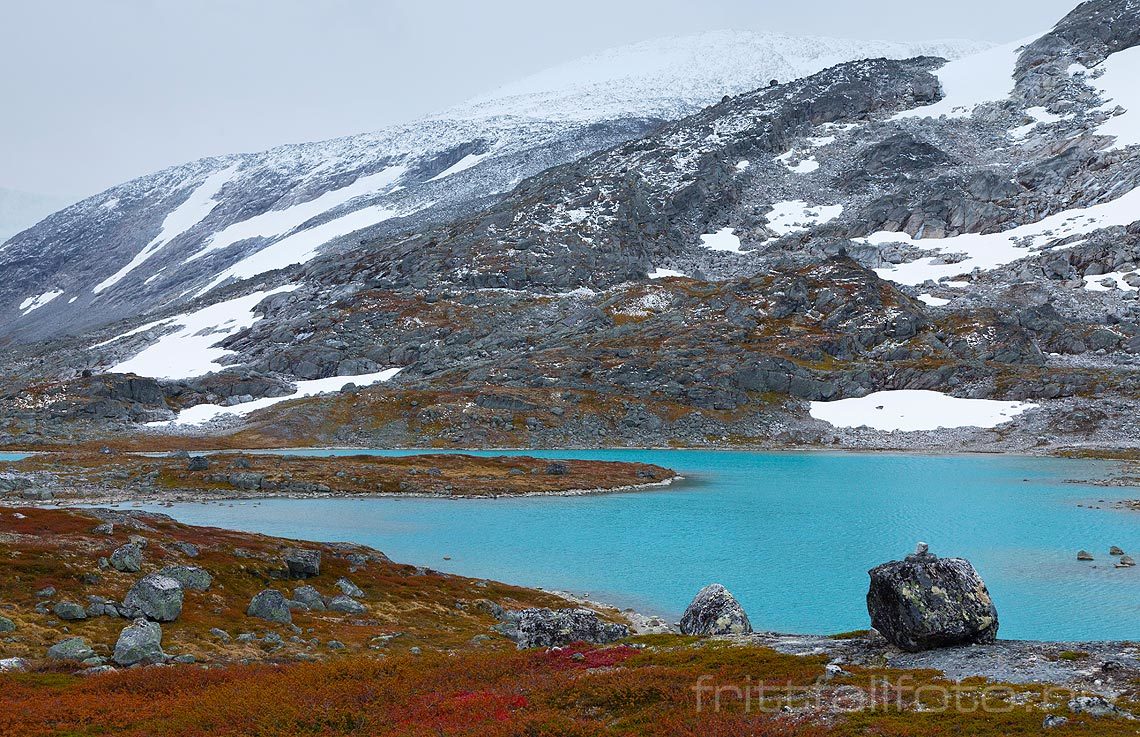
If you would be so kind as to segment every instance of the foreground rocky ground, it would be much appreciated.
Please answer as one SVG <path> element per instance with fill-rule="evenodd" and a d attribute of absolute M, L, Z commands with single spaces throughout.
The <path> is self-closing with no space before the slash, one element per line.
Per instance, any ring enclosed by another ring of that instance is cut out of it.
<path fill-rule="evenodd" d="M 679 477 L 674 471 L 653 464 L 574 460 L 548 460 L 517 456 L 485 457 L 449 454 L 396 457 L 358 456 L 308 457 L 247 453 L 224 453 L 192 456 L 186 450 L 157 455 L 117 452 L 107 448 L 69 449 L 30 456 L 21 461 L 0 462 L 0 497 L 26 501 L 109 502 L 158 502 L 287 496 L 291 497 L 391 495 L 400 496 L 487 497 L 546 494 L 569 495 L 625 490 L 667 483 Z"/>
<path fill-rule="evenodd" d="M 747 618 L 721 586 L 704 590 L 682 622 L 682 630 L 739 632 L 726 635 L 635 634 L 635 614 L 589 607 L 540 591 L 447 575 L 393 562 L 377 551 L 352 545 L 304 543 L 180 524 L 162 515 L 110 511 L 3 508 L 0 519 L 0 734 L 9 735 L 450 735 L 636 734 L 645 735 L 1037 735 L 1049 723 L 1067 735 L 1133 734 L 1140 668 L 1136 647 L 1128 643 L 1058 644 L 1007 642 L 904 654 L 872 632 L 819 638 L 747 633 Z"/>

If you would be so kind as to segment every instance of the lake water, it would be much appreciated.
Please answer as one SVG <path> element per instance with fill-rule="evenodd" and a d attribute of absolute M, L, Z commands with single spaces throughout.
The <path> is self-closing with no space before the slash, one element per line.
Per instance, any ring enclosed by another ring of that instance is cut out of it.
<path fill-rule="evenodd" d="M 1140 639 L 1140 569 L 1113 569 L 1107 550 L 1112 544 L 1140 553 L 1140 513 L 1077 506 L 1131 497 L 1136 489 L 1104 488 L 1066 482 L 1100 477 L 1113 470 L 1109 463 L 1005 456 L 922 456 L 883 454 L 719 452 L 653 450 L 526 452 L 535 456 L 645 461 L 673 468 L 688 477 L 686 482 L 653 491 L 587 496 L 456 500 L 403 498 L 291 500 L 278 499 L 242 504 L 184 504 L 156 509 L 188 522 L 311 540 L 360 542 L 376 547 L 397 560 L 453 573 L 591 594 L 595 598 L 676 618 L 699 588 L 716 580 L 738 596 L 757 629 L 802 633 L 833 633 L 868 627 L 865 599 L 868 568 L 911 552 L 917 540 L 927 541 L 935 554 L 968 556 L 986 581 L 998 607 L 1002 637 L 1032 639 Z M 1074 560 L 1078 548 L 1090 549 L 1098 559 L 1092 565 Z M 347 454 L 361 451 L 299 451 L 305 454 Z"/>

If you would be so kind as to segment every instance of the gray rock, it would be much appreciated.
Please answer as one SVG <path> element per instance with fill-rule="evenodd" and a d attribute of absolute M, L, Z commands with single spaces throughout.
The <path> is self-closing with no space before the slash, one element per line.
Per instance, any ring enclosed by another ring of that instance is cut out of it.
<path fill-rule="evenodd" d="M 47 652 L 47 658 L 57 660 L 81 661 L 97 656 L 84 637 L 72 637 L 59 642 L 49 648 Z"/>
<path fill-rule="evenodd" d="M 707 586 L 698 593 L 686 610 L 680 622 L 680 630 L 683 635 L 723 635 L 752 633 L 752 627 L 746 614 L 734 597 L 723 585 L 713 583 Z"/>
<path fill-rule="evenodd" d="M 53 612 L 57 618 L 67 621 L 74 621 L 86 619 L 89 616 L 83 606 L 69 601 L 60 601 L 54 605 Z"/>
<path fill-rule="evenodd" d="M 331 640 L 327 643 L 327 647 L 332 650 L 341 650 L 345 649 L 345 645 L 339 641 L 335 640 Z"/>
<path fill-rule="evenodd" d="M 1045 716 L 1042 725 L 1042 729 L 1050 729 L 1063 726 L 1068 723 L 1068 719 L 1063 716 L 1050 714 Z"/>
<path fill-rule="evenodd" d="M 292 622 L 291 615 L 287 602 L 283 594 L 279 590 L 269 589 L 260 592 L 254 596 L 246 612 L 247 616 L 256 617 L 269 621 L 287 624 Z"/>
<path fill-rule="evenodd" d="M 181 615 L 184 593 L 181 584 L 175 579 L 159 573 L 153 573 L 145 576 L 134 584 L 124 599 L 123 608 L 131 616 L 141 616 L 153 621 L 162 622 L 170 622 L 175 620 Z"/>
<path fill-rule="evenodd" d="M 367 611 L 366 607 L 362 604 L 354 599 L 346 595 L 338 595 L 327 602 L 327 609 L 331 611 L 352 614 L 361 614 Z"/>
<path fill-rule="evenodd" d="M 162 569 L 159 573 L 174 579 L 179 582 L 184 589 L 199 591 L 207 591 L 212 583 L 212 575 L 201 567 L 193 566 L 169 566 Z"/>
<path fill-rule="evenodd" d="M 133 624 L 129 625 L 122 630 L 114 649 L 113 661 L 121 666 L 128 666 L 140 663 L 153 663 L 164 662 L 167 657 L 161 648 L 162 634 L 161 626 L 155 622 L 144 619 L 138 619 Z"/>
<path fill-rule="evenodd" d="M 203 456 L 195 456 L 190 458 L 187 467 L 189 471 L 205 471 L 209 469 L 210 465 L 209 460 Z"/>
<path fill-rule="evenodd" d="M 1123 714 L 1120 709 L 1100 696 L 1092 695 L 1077 696 L 1068 702 L 1068 707 L 1071 712 L 1077 714 L 1084 714 L 1099 718 Z"/>
<path fill-rule="evenodd" d="M 1109 554 L 1113 556 L 1121 556 L 1125 554 L 1125 551 L 1121 548 L 1115 545 L 1110 547 Z"/>
<path fill-rule="evenodd" d="M 924 544 L 920 544 L 919 549 L 902 561 L 893 561 L 879 566 L 869 571 L 871 581 L 867 597 L 867 605 L 873 627 L 894 645 L 905 651 L 914 652 L 942 647 L 994 642 L 998 629 L 998 615 L 984 583 L 968 560 L 957 558 L 939 558 L 926 550 Z"/>
<path fill-rule="evenodd" d="M 142 560 L 142 550 L 140 546 L 135 543 L 127 543 L 114 551 L 109 558 L 110 566 L 121 572 L 136 573 L 140 571 Z"/>
<path fill-rule="evenodd" d="M 208 633 L 224 643 L 229 643 L 232 639 L 231 635 L 225 630 L 218 628 L 211 628 Z"/>
<path fill-rule="evenodd" d="M 92 533 L 110 536 L 114 534 L 114 524 L 110 522 L 106 522 L 98 525 L 92 529 Z"/>
<path fill-rule="evenodd" d="M 1118 560 L 1114 566 L 1120 568 L 1130 567 L 1134 567 L 1136 563 L 1133 558 L 1127 555 L 1122 555 Z"/>
<path fill-rule="evenodd" d="M 293 600 L 305 606 L 310 610 L 315 611 L 326 611 L 325 601 L 321 595 L 313 586 L 298 586 L 293 591 Z"/>
<path fill-rule="evenodd" d="M 321 552 L 317 550 L 295 549 L 286 550 L 284 558 L 291 578 L 302 579 L 318 576 L 320 572 Z"/>
<path fill-rule="evenodd" d="M 348 579 L 343 577 L 337 580 L 336 585 L 344 595 L 356 598 L 365 598 L 365 592 Z"/>
<path fill-rule="evenodd" d="M 197 558 L 200 553 L 199 547 L 191 543 L 180 541 L 178 541 L 170 544 L 171 547 L 189 557 L 193 558 Z"/>
<path fill-rule="evenodd" d="M 543 608 L 533 608 L 510 613 L 509 619 L 497 628 L 516 642 L 519 649 L 542 647 L 562 646 L 578 641 L 600 644 L 612 642 L 631 635 L 627 626 L 603 621 L 596 612 L 588 609 L 566 609 L 554 610 Z"/>
<path fill-rule="evenodd" d="M 30 664 L 23 658 L 16 657 L 0 659 L 0 673 L 11 672 L 24 672 L 28 670 Z"/>
<path fill-rule="evenodd" d="M 1084 550 L 1080 550 L 1076 556 L 1078 561 L 1092 561 L 1095 559 L 1090 552 Z"/>
<path fill-rule="evenodd" d="M 54 596 L 58 592 L 54 586 L 47 586 L 37 591 L 36 595 L 41 598 L 49 598 Z"/>
<path fill-rule="evenodd" d="M 12 632 L 17 628 L 14 622 L 6 617 L 0 615 L 0 634 Z"/>

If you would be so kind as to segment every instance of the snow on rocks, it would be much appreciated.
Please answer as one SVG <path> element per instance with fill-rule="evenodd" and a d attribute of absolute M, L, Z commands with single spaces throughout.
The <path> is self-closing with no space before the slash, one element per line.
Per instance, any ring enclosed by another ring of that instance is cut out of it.
<path fill-rule="evenodd" d="M 1034 249 L 1065 238 L 1112 226 L 1126 226 L 1140 218 L 1140 187 L 1116 199 L 1088 207 L 1062 211 L 1036 222 L 1001 232 L 986 234 L 969 233 L 943 239 L 915 239 L 905 232 L 881 231 L 853 241 L 880 246 L 895 243 L 903 243 L 944 254 L 922 258 L 906 263 L 874 269 L 880 277 L 900 284 L 916 286 L 928 280 L 938 280 L 978 270 L 995 269 L 1034 254 Z M 953 259 L 947 259 L 952 254 L 958 255 Z"/>
<path fill-rule="evenodd" d="M 1007 98 L 1014 85 L 1013 74 L 1021 48 L 1027 43 L 1037 38 L 1039 34 L 1026 39 L 997 47 L 949 62 L 936 72 L 944 92 L 944 98 L 934 104 L 898 113 L 893 119 L 936 117 L 944 116 L 950 118 L 971 116 L 978 105 Z"/>
<path fill-rule="evenodd" d="M 322 394 L 338 392 L 349 383 L 359 387 L 369 386 L 390 380 L 403 369 L 399 367 L 386 369 L 379 372 L 352 376 L 337 376 L 320 379 L 295 381 L 296 391 L 290 395 L 274 397 L 266 397 L 231 405 L 205 404 L 194 405 L 181 411 L 174 420 L 147 423 L 152 426 L 193 425 L 207 423 L 226 415 L 243 416 L 278 403 Z"/>
<path fill-rule="evenodd" d="M 1091 291 L 1109 291 L 1118 289 L 1124 291 L 1137 291 L 1138 287 L 1129 283 L 1126 277 L 1132 275 L 1133 281 L 1140 285 L 1140 277 L 1136 277 L 1136 272 L 1121 272 L 1117 271 L 1096 275 L 1087 275 L 1083 277 L 1085 289 Z"/>
<path fill-rule="evenodd" d="M 205 219 L 219 202 L 216 198 L 224 185 L 233 179 L 238 167 L 235 165 L 210 175 L 177 207 L 164 218 L 160 231 L 131 261 L 114 274 L 93 287 L 93 293 L 98 294 L 116 284 L 166 245 Z"/>
<path fill-rule="evenodd" d="M 261 291 L 208 306 L 197 311 L 151 323 L 91 347 L 97 347 L 145 330 L 159 326 L 178 327 L 176 331 L 168 333 L 134 356 L 111 367 L 109 371 L 113 373 L 132 373 L 153 378 L 178 379 L 200 376 L 223 368 L 218 360 L 234 352 L 217 346 L 223 339 L 250 326 L 260 318 L 254 311 L 257 305 L 268 296 L 295 290 L 296 286 L 288 285 L 267 291 Z"/>
<path fill-rule="evenodd" d="M 1032 403 L 992 400 L 959 398 L 928 390 L 887 390 L 873 393 L 861 398 L 852 398 L 826 402 L 811 402 L 810 413 L 812 417 L 842 428 L 868 427 L 884 431 L 923 431 L 969 427 L 991 428 L 1010 421 L 1015 417 L 1038 406 Z"/>
<path fill-rule="evenodd" d="M 1110 55 L 1098 68 L 1103 73 L 1089 81 L 1098 91 L 1105 102 L 1102 110 L 1113 111 L 1118 107 L 1123 108 L 1125 112 L 1110 118 L 1097 129 L 1098 134 L 1115 138 L 1115 143 L 1110 147 L 1118 149 L 1140 144 L 1140 86 L 1136 83 L 1140 74 L 1140 47 L 1133 47 Z"/>
<path fill-rule="evenodd" d="M 670 269 L 662 268 L 657 268 L 647 275 L 649 279 L 658 279 L 676 277 L 686 277 L 687 275 L 682 272 Z"/>

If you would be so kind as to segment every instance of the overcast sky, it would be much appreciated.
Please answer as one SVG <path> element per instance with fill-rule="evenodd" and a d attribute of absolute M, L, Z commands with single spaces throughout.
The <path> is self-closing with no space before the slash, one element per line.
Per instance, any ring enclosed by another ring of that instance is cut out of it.
<path fill-rule="evenodd" d="M 662 36 L 729 28 L 887 40 L 957 38 L 1009 41 L 1046 29 L 1076 4 L 1076 0 L 816 0 L 809 2 L 738 0 L 575 0 L 557 3 L 529 0 L 0 0 L 0 187 L 79 198 L 150 171 L 196 158 L 368 131 L 438 110 L 540 69 L 601 49 Z"/>

